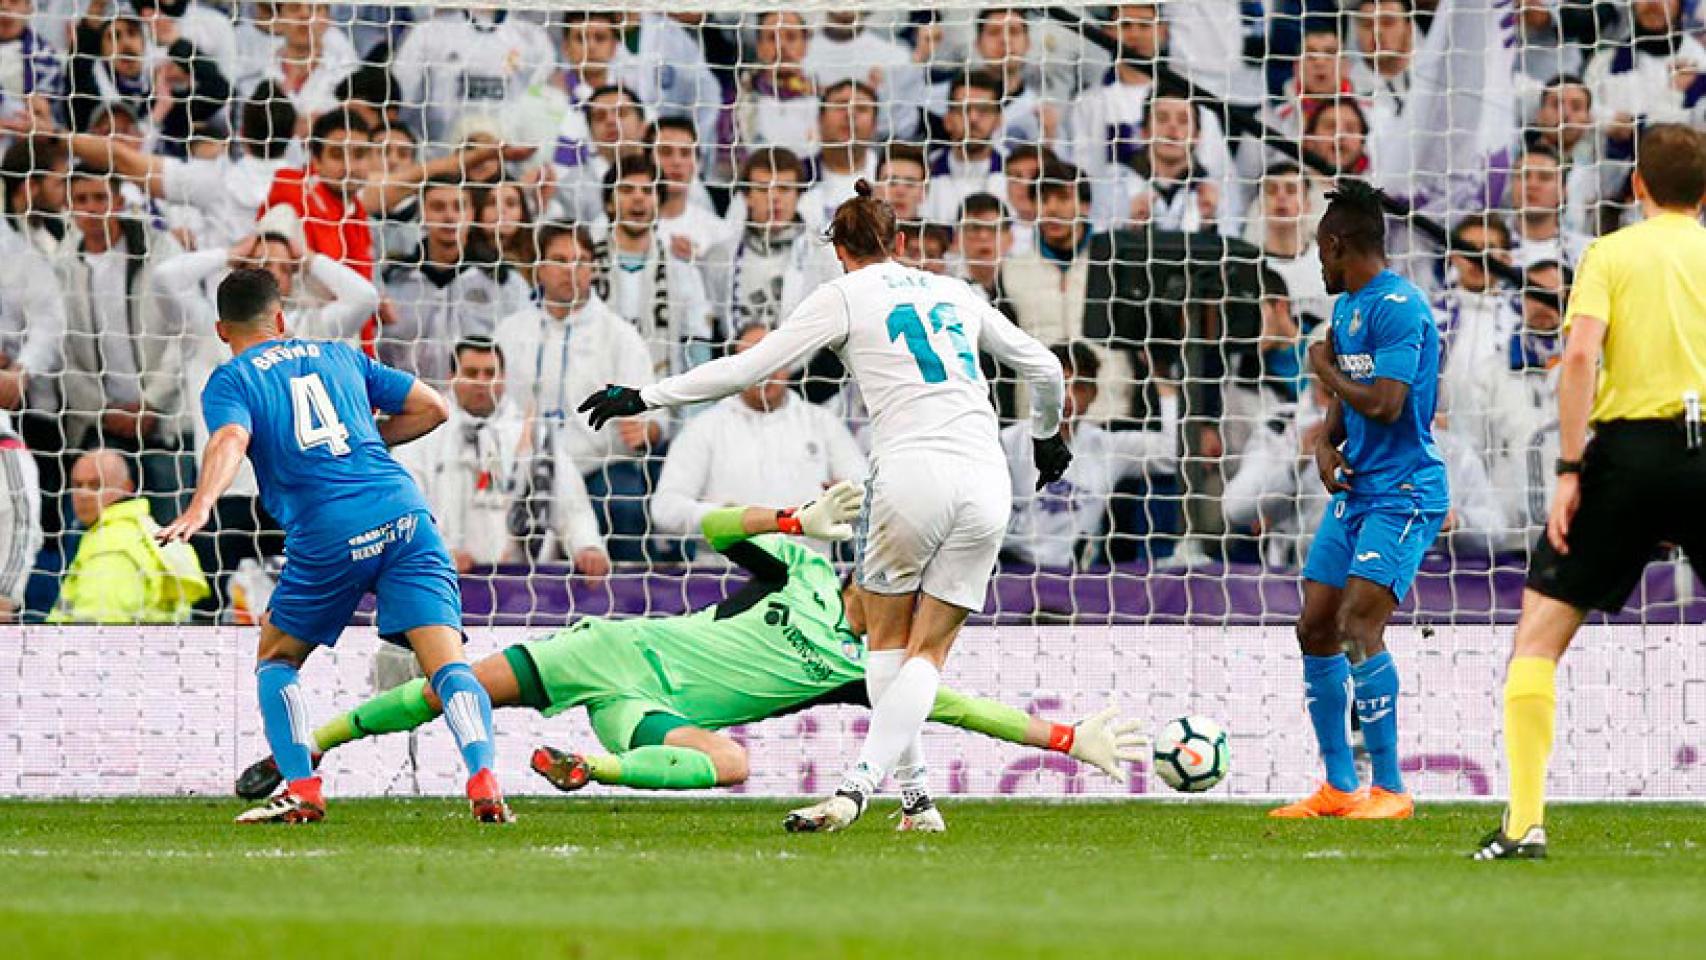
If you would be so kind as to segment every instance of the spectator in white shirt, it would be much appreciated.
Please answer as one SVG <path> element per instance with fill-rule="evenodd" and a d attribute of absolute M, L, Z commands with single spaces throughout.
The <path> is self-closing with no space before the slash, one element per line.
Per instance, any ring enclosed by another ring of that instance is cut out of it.
<path fill-rule="evenodd" d="M 1003 125 L 1000 138 L 1004 143 L 1025 142 L 1054 142 L 1061 132 L 1063 113 L 1059 101 L 1043 87 L 1042 72 L 1031 55 L 1032 43 L 1029 22 L 1023 10 L 1015 8 L 987 7 L 978 10 L 972 55 L 968 62 L 970 66 L 995 72 L 1002 80 L 1001 96 Z M 932 87 L 933 109 L 940 110 L 950 97 L 949 82 Z M 1069 97 L 1070 89 L 1053 92 Z"/>
<path fill-rule="evenodd" d="M 821 283 L 843 272 L 829 244 L 823 244 L 797 211 L 803 172 L 797 156 L 781 148 L 762 148 L 752 153 L 743 165 L 740 177 L 747 215 L 742 229 L 711 254 L 704 266 L 712 299 L 727 329 L 738 329 L 752 322 L 772 327 L 783 321 L 802 300 Z"/>
<path fill-rule="evenodd" d="M 262 24 L 276 40 L 276 46 L 256 81 L 270 81 L 274 89 L 289 100 L 305 127 L 313 118 L 338 107 L 337 86 L 361 65 L 361 60 L 345 33 L 331 24 L 331 6 L 324 3 L 306 2 L 278 2 L 270 4 L 273 15 Z M 256 82 L 238 84 L 244 94 L 252 94 Z"/>
<path fill-rule="evenodd" d="M 604 177 L 605 201 L 610 230 L 600 252 L 599 293 L 612 310 L 634 325 L 651 350 L 655 372 L 660 377 L 678 374 L 709 358 L 714 316 L 701 274 L 692 261 L 674 256 L 658 229 L 660 175 L 648 152 L 638 151 L 622 156 Z"/>
<path fill-rule="evenodd" d="M 1043 169 L 1052 164 L 1057 165 L 1062 161 L 1046 148 L 1035 144 L 1028 143 L 1013 146 L 1003 163 L 1007 191 L 1002 197 L 1011 215 L 1009 227 L 1013 237 L 1013 245 L 1009 255 L 1020 255 L 1031 251 L 1035 244 L 1039 194 L 1038 189 Z"/>
<path fill-rule="evenodd" d="M 582 477 L 566 454 L 546 471 L 534 470 L 527 418 L 521 407 L 505 393 L 504 354 L 491 339 L 475 336 L 455 345 L 449 395 L 452 402 L 449 419 L 437 430 L 397 450 L 397 459 L 416 476 L 460 574 L 474 567 L 567 557 L 581 575 L 600 579 L 609 572 L 609 561 Z M 516 536 L 535 533 L 529 522 L 512 523 L 519 502 L 548 514 L 540 532 L 551 543 L 525 544 Z M 532 480 L 549 475 L 551 487 L 539 495 L 531 488 Z"/>
<path fill-rule="evenodd" d="M 1000 437 L 1007 455 L 1013 491 L 1013 511 L 1003 548 L 1003 555 L 1034 566 L 1068 568 L 1075 566 L 1080 557 L 1100 557 L 1097 541 L 1108 523 L 1108 498 L 1122 478 L 1134 475 L 1169 475 L 1176 472 L 1179 454 L 1180 401 L 1176 385 L 1156 383 L 1160 399 L 1160 423 L 1156 430 L 1108 431 L 1083 418 L 1096 399 L 1099 363 L 1094 352 L 1081 342 L 1051 346 L 1062 366 L 1068 386 L 1061 422 L 1062 435 L 1072 449 L 1073 462 L 1063 477 L 1037 491 L 1037 472 L 1032 459 L 1029 424 L 1016 422 L 1003 430 Z"/>
<path fill-rule="evenodd" d="M 711 195 L 699 174 L 699 142 L 696 128 L 690 119 L 676 117 L 659 119 L 652 126 L 651 147 L 660 178 L 659 233 L 674 255 L 698 264 L 707 253 L 725 239 L 730 230 L 729 223 L 719 216 Z"/>
<path fill-rule="evenodd" d="M 1368 99 L 1373 105 L 1370 117 L 1372 124 L 1380 125 L 1401 113 L 1410 85 L 1410 69 L 1418 39 L 1409 0 L 1360 0 L 1355 5 L 1352 19 L 1357 54 L 1351 65 L 1351 81 L 1359 96 Z"/>
<path fill-rule="evenodd" d="M 1102 181 L 1093 206 L 1092 221 L 1110 227 L 1146 224 L 1157 230 L 1193 232 L 1232 228 L 1226 194 L 1198 157 L 1198 112 L 1188 99 L 1158 89 L 1151 98 L 1142 125 L 1145 148 L 1116 170 L 1111 180 Z"/>
<path fill-rule="evenodd" d="M 880 128 L 886 138 L 915 139 L 920 131 L 921 114 L 928 97 L 927 75 L 922 64 L 915 62 L 915 53 L 885 30 L 876 29 L 867 23 L 864 12 L 851 9 L 831 9 L 825 13 L 822 26 L 811 38 L 803 60 L 804 67 L 820 87 L 848 79 L 864 80 L 878 91 L 883 110 Z"/>
<path fill-rule="evenodd" d="M 538 242 L 540 259 L 535 275 L 541 301 L 500 321 L 494 338 L 506 357 L 508 392 L 529 410 L 534 425 L 535 450 L 546 444 L 571 458 L 592 497 L 613 559 L 642 560 L 647 524 L 643 500 L 654 486 L 654 471 L 644 455 L 663 439 L 663 416 L 656 411 L 611 423 L 595 434 L 574 408 L 579 400 L 610 383 L 652 383 L 655 379 L 650 351 L 633 325 L 614 313 L 595 293 L 596 252 L 589 231 L 583 226 L 552 224 L 540 228 Z"/>
<path fill-rule="evenodd" d="M 1294 320 L 1305 336 L 1331 317 L 1331 298 L 1326 291 L 1319 255 L 1314 239 L 1319 213 L 1312 205 L 1307 179 L 1298 165 L 1289 161 L 1281 161 L 1270 166 L 1264 173 L 1260 186 L 1258 214 L 1252 220 L 1246 236 L 1262 249 L 1265 265 L 1283 279 Z"/>
<path fill-rule="evenodd" d="M 257 212 L 265 202 L 278 170 L 292 165 L 289 157 L 300 117 L 289 100 L 275 95 L 272 84 L 262 84 L 241 107 L 238 141 L 241 152 L 234 158 L 222 153 L 213 159 L 176 159 L 146 152 L 112 137 L 90 134 L 69 134 L 68 143 L 78 162 L 96 165 L 140 186 L 150 196 L 194 209 L 202 215 L 202 228 L 197 235 L 198 245 L 228 247 L 252 231 Z"/>
<path fill-rule="evenodd" d="M 726 398 L 687 422 L 672 441 L 652 504 L 653 520 L 662 533 L 695 536 L 704 514 L 733 503 L 782 504 L 807 501 L 837 481 L 863 479 L 868 465 L 846 425 L 835 414 L 798 396 L 789 386 L 790 372 L 784 370 L 732 397 Z M 749 324 L 739 333 L 733 349 L 743 353 L 769 332 L 763 325 Z"/>
<path fill-rule="evenodd" d="M 1350 78 L 1350 67 L 1343 52 L 1341 36 L 1334 20 L 1320 20 L 1306 22 L 1302 40 L 1302 48 L 1292 77 L 1286 81 L 1279 96 L 1265 112 L 1268 124 L 1282 134 L 1293 139 L 1300 137 L 1307 122 L 1315 112 L 1339 100 L 1356 96 Z"/>
<path fill-rule="evenodd" d="M 470 255 L 469 238 L 473 223 L 472 207 L 462 177 L 453 175 L 430 180 L 420 188 L 422 244 L 412 259 L 387 266 L 383 272 L 384 291 L 391 306 L 389 321 L 381 327 L 378 350 L 381 360 L 438 385 L 449 381 L 452 344 L 471 336 L 490 336 L 498 321 L 525 306 L 530 294 L 523 277 L 502 263 L 484 262 Z"/>
<path fill-rule="evenodd" d="M 1564 177 L 1559 156 L 1546 147 L 1531 146 L 1520 155 L 1514 167 L 1511 188 L 1515 227 L 1511 253 L 1515 264 L 1522 268 L 1544 261 L 1558 261 L 1573 265 L 1578 262 L 1590 241 L 1589 237 L 1566 229 L 1563 225 Z"/>
<path fill-rule="evenodd" d="M 556 50 L 543 28 L 498 9 L 460 9 L 443 11 L 431 19 L 415 24 L 395 51 L 390 66 L 404 103 L 418 106 L 429 152 L 441 152 L 454 146 L 456 125 L 475 115 L 496 118 L 531 85 L 543 79 L 556 65 Z"/>
<path fill-rule="evenodd" d="M 812 185 L 801 198 L 802 214 L 815 223 L 828 224 L 841 203 L 855 195 L 854 184 L 860 179 L 875 180 L 879 154 L 874 146 L 878 120 L 878 98 L 871 86 L 860 80 L 844 80 L 828 86 L 821 95 L 818 139 L 821 150 L 812 166 Z"/>
<path fill-rule="evenodd" d="M 0 411 L 31 411 L 30 416 L 55 414 L 58 404 L 54 380 L 62 365 L 62 341 L 65 325 L 65 301 L 49 260 L 38 253 L 24 236 L 8 228 L 0 227 Z"/>
<path fill-rule="evenodd" d="M 1598 114 L 1607 120 L 1608 151 L 1615 157 L 1633 159 L 1635 137 L 1641 124 L 1668 122 L 1699 122 L 1706 88 L 1706 47 L 1682 30 L 1681 0 L 1635 0 L 1629 5 L 1631 34 L 1621 43 L 1604 44 L 1591 59 L 1584 76 Z"/>
<path fill-rule="evenodd" d="M 1004 194 L 1006 188 L 1002 168 L 1002 155 L 996 144 L 1002 130 L 1002 82 L 998 74 L 988 71 L 969 71 L 959 75 L 950 85 L 947 109 L 940 122 L 949 141 L 929 154 L 929 185 L 923 215 L 926 220 L 939 223 L 954 223 L 962 200 L 974 193 Z"/>
<path fill-rule="evenodd" d="M 1014 246 L 1005 208 L 999 198 L 990 194 L 973 194 L 963 201 L 954 238 L 957 274 L 993 304 L 1000 298 L 1000 265 Z"/>
<path fill-rule="evenodd" d="M 1604 161 L 1604 145 L 1594 118 L 1592 92 L 1578 76 L 1564 75 L 1552 79 L 1541 91 L 1536 111 L 1525 129 L 1524 145 L 1550 148 L 1563 162 L 1565 180 L 1563 226 L 1566 231 L 1589 235 L 1598 233 L 1599 207 L 1603 195 L 1617 190 L 1627 172 L 1622 166 Z"/>
<path fill-rule="evenodd" d="M 735 108 L 735 146 L 738 150 L 766 146 L 784 148 L 798 156 L 811 156 L 816 152 L 819 108 L 817 83 L 803 64 L 812 34 L 802 15 L 790 10 L 771 10 L 760 14 L 752 61 L 740 78 Z"/>
<path fill-rule="evenodd" d="M 37 465 L 20 436 L 14 431 L 10 415 L 0 410 L 0 623 L 15 623 L 24 605 L 25 588 L 44 541 L 42 521 L 42 493 L 38 478 Z"/>
<path fill-rule="evenodd" d="M 873 195 L 893 208 L 898 222 L 916 222 L 922 220 L 928 181 L 928 167 L 923 150 L 915 145 L 898 143 L 881 148 L 873 186 Z"/>
<path fill-rule="evenodd" d="M 19 137 L 6 151 L 0 163 L 0 179 L 4 183 L 6 221 L 12 230 L 26 239 L 37 252 L 50 257 L 55 255 L 66 232 L 68 152 L 61 141 Z"/>

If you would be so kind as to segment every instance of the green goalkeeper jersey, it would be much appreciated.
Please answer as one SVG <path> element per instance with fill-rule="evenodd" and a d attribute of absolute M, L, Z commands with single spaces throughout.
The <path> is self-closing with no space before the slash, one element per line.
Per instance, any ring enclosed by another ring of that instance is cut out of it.
<path fill-rule="evenodd" d="M 738 592 L 712 607 L 688 615 L 657 619 L 585 620 L 546 639 L 525 645 L 537 668 L 552 715 L 579 706 L 617 713 L 649 709 L 675 713 L 698 727 L 718 728 L 752 722 L 798 709 L 864 677 L 864 642 L 847 628 L 839 581 L 831 563 L 818 553 L 781 535 L 764 535 L 723 545 L 723 552 L 750 572 L 753 578 Z"/>

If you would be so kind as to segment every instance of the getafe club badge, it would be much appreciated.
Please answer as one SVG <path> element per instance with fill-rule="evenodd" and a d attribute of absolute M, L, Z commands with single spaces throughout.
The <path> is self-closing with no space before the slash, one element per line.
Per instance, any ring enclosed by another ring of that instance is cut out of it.
<path fill-rule="evenodd" d="M 1362 324 L 1359 307 L 1353 311 L 1353 315 L 1348 329 L 1350 334 L 1354 335 L 1358 333 Z"/>

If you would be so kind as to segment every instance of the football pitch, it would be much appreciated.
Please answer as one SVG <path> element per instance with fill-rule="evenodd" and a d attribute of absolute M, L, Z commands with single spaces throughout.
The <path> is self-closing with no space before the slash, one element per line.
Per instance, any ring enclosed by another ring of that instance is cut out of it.
<path fill-rule="evenodd" d="M 846 835 L 786 836 L 779 830 L 782 802 L 524 798 L 513 803 L 520 821 L 506 827 L 476 826 L 452 800 L 340 801 L 317 827 L 236 827 L 234 801 L 0 802 L 0 951 L 10 957 L 695 957 L 1308 957 L 1699 957 L 1706 922 L 1706 810 L 1686 805 L 1574 805 L 1555 808 L 1551 861 L 1475 865 L 1464 856 L 1497 813 L 1492 806 L 1426 805 L 1411 823 L 1271 822 L 1255 806 L 1211 803 L 1061 804 L 949 801 L 946 836 L 896 835 L 882 805 Z"/>

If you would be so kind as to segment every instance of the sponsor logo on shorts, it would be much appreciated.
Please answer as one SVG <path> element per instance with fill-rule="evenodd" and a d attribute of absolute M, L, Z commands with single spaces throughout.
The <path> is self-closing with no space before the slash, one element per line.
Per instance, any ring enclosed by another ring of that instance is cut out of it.
<path fill-rule="evenodd" d="M 411 514 L 371 529 L 347 540 L 351 561 L 360 561 L 381 555 L 390 543 L 411 540 L 418 525 L 418 518 Z"/>
<path fill-rule="evenodd" d="M 1376 551 L 1369 551 L 1359 554 L 1357 554 L 1355 558 L 1357 562 L 1366 562 L 1372 560 L 1376 560 L 1381 558 L 1381 554 Z"/>

